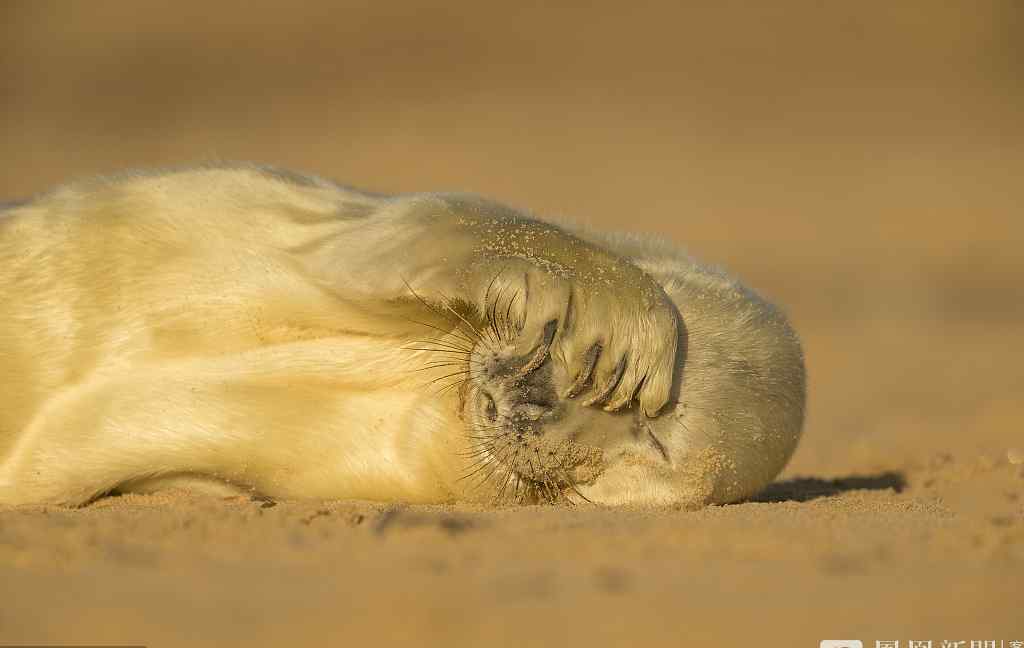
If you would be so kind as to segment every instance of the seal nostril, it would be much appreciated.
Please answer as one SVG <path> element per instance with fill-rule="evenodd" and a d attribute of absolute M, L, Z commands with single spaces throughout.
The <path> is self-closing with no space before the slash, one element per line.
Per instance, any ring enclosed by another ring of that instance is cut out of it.
<path fill-rule="evenodd" d="M 495 402 L 491 395 L 484 390 L 483 394 L 485 401 L 485 412 L 487 417 L 490 422 L 495 422 L 497 418 L 497 407 Z"/>

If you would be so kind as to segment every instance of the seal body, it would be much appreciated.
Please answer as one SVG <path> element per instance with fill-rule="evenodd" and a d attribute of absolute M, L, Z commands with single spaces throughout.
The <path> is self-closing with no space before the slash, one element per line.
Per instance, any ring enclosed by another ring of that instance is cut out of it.
<path fill-rule="evenodd" d="M 414 502 L 498 502 L 573 501 L 701 504 L 732 501 L 755 493 L 781 470 L 799 439 L 804 407 L 804 373 L 799 343 L 780 312 L 728 277 L 706 270 L 672 247 L 643 238 L 606 236 L 550 223 L 479 197 L 460 194 L 372 195 L 274 168 L 241 165 L 131 174 L 76 183 L 4 210 L 0 222 L 0 277 L 6 297 L 0 305 L 0 504 L 79 504 L 111 491 L 145 491 L 178 486 L 279 497 L 350 498 Z"/>

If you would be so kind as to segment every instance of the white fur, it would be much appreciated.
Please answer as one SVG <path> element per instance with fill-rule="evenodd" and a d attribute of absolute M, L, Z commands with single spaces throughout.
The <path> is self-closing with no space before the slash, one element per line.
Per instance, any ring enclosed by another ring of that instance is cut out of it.
<path fill-rule="evenodd" d="M 142 490 L 183 483 L 287 497 L 320 497 L 432 502 L 484 497 L 464 487 L 466 437 L 458 390 L 438 394 L 432 380 L 450 372 L 430 365 L 430 354 L 407 348 L 426 335 L 461 345 L 456 328 L 410 297 L 408 285 L 478 304 L 491 259 L 507 261 L 532 290 L 529 305 L 521 305 L 525 340 L 559 309 L 570 289 L 591 316 L 558 339 L 570 365 L 595 336 L 606 335 L 598 379 L 610 374 L 616 357 L 630 358 L 629 370 L 606 407 L 624 409 L 638 388 L 643 409 L 659 417 L 635 419 L 666 449 L 668 462 L 649 438 L 611 441 L 601 476 L 580 488 L 584 496 L 603 503 L 704 503 L 732 501 L 758 491 L 781 470 L 799 439 L 804 407 L 804 374 L 799 342 L 777 310 L 725 276 L 700 268 L 672 247 L 646 238 L 573 234 L 492 203 L 465 196 L 381 197 L 353 191 L 322 180 L 248 165 L 128 175 L 73 184 L 7 210 L 0 224 L 0 278 L 6 295 L 0 306 L 0 504 L 79 504 L 111 489 Z M 680 348 L 673 303 L 683 318 Z"/>

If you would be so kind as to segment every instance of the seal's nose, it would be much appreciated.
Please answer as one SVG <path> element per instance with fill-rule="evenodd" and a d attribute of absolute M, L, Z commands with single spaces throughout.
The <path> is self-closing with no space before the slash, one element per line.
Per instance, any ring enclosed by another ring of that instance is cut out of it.
<path fill-rule="evenodd" d="M 526 403 L 516 408 L 516 414 L 517 416 L 529 421 L 539 421 L 550 409 L 540 404 L 530 403 Z"/>

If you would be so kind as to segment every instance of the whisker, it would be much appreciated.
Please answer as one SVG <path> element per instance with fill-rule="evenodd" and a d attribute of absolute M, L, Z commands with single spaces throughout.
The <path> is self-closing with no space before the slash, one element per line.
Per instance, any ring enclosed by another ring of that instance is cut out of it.
<path fill-rule="evenodd" d="M 593 504 L 593 502 L 580 491 L 574 481 L 568 478 L 568 477 L 563 471 L 562 476 L 567 484 L 574 492 L 578 496 L 587 502 Z"/>
<path fill-rule="evenodd" d="M 541 482 L 547 499 L 549 504 L 555 503 L 558 500 L 551 485 L 547 472 L 543 470 L 543 465 L 540 458 L 538 449 L 534 449 L 535 454 L 537 457 L 538 463 L 542 469 Z M 532 460 L 529 460 L 531 467 L 532 469 Z"/>
<path fill-rule="evenodd" d="M 446 336 L 451 335 L 452 331 L 451 329 L 443 336 L 428 338 L 420 338 L 410 341 L 409 344 L 426 344 L 445 347 L 455 350 L 466 352 L 471 352 L 473 345 L 463 346 L 458 339 L 446 339 Z"/>
<path fill-rule="evenodd" d="M 491 448 L 481 448 L 470 452 L 461 452 L 456 454 L 470 462 L 466 467 L 467 470 L 470 470 L 478 465 L 482 461 L 486 461 L 490 456 Z"/>
<path fill-rule="evenodd" d="M 489 327 L 494 333 L 494 340 L 496 344 L 502 341 L 493 321 L 493 311 L 496 307 L 501 294 L 496 295 L 495 300 L 491 306 L 490 313 L 485 305 L 487 305 L 491 289 L 496 280 L 502 275 L 507 265 L 497 272 L 489 283 L 484 295 L 485 313 Z"/>
<path fill-rule="evenodd" d="M 455 376 L 460 376 L 470 374 L 470 372 L 468 369 L 447 374 L 443 376 L 438 377 L 432 380 L 431 383 L 435 383 L 446 379 Z"/>
<path fill-rule="evenodd" d="M 409 372 L 415 372 L 434 369 L 443 369 L 446 367 L 457 367 L 461 368 L 463 373 L 469 374 L 475 376 L 476 369 L 471 366 L 467 367 L 465 362 L 457 361 L 445 361 L 441 360 L 421 367 L 415 367 L 405 370 Z"/>
<path fill-rule="evenodd" d="M 431 392 L 434 396 L 440 396 L 450 389 L 460 387 L 473 379 L 472 375 L 467 371 L 459 371 L 448 375 L 435 378 L 428 380 L 423 383 L 423 388 L 436 388 L 436 390 Z M 444 380 L 451 380 L 446 384 Z M 455 378 L 455 380 L 450 379 Z"/>
<path fill-rule="evenodd" d="M 445 351 L 439 352 L 439 356 L 430 358 L 429 362 L 443 361 L 446 362 L 456 362 L 466 364 L 470 362 L 470 359 L 463 355 L 459 355 L 452 352 Z M 473 360 L 475 361 L 471 361 L 477 364 L 481 362 Z"/>
<path fill-rule="evenodd" d="M 499 462 L 494 456 L 488 456 L 470 466 L 470 471 L 458 478 L 457 481 L 467 480 L 480 473 L 489 467 L 493 468 L 491 474 L 492 474 Z M 470 486 L 471 490 L 478 490 L 489 478 L 489 474 L 477 483 Z"/>
<path fill-rule="evenodd" d="M 495 497 L 495 501 L 500 500 L 503 496 L 509 482 L 512 478 L 514 473 L 514 466 L 520 450 L 518 447 L 516 451 L 508 465 L 508 469 L 502 484 Z"/>
<path fill-rule="evenodd" d="M 485 443 L 491 441 L 500 440 L 507 437 L 509 435 L 501 434 L 491 434 L 489 435 L 467 435 L 467 438 L 471 440 L 476 443 Z M 482 433 L 483 432 L 487 432 L 485 429 Z"/>
<path fill-rule="evenodd" d="M 559 446 L 556 452 L 560 456 L 557 468 L 560 479 L 581 498 L 589 503 L 594 503 L 588 498 L 578 489 L 574 479 L 569 476 L 565 463 L 572 451 L 572 445 L 570 441 L 564 440 Z M 566 499 L 567 502 L 574 504 L 571 500 Z M 562 450 L 563 446 L 567 449 L 563 452 Z"/>
<path fill-rule="evenodd" d="M 445 367 L 465 366 L 464 362 L 451 361 L 449 362 L 439 362 L 428 365 L 407 369 L 404 371 L 414 372 L 440 368 Z"/>
<path fill-rule="evenodd" d="M 501 486 L 495 494 L 494 501 L 497 502 L 502 498 L 510 480 L 516 472 L 515 468 L 518 457 L 523 448 L 524 447 L 518 444 L 510 461 L 507 462 L 507 472 Z"/>
<path fill-rule="evenodd" d="M 504 433 L 495 434 L 490 431 L 502 428 L 499 424 L 494 426 L 479 427 L 471 426 L 466 427 L 466 431 L 476 434 L 467 434 L 466 437 L 475 441 L 488 440 L 500 437 L 509 436 Z"/>
<path fill-rule="evenodd" d="M 517 475 L 517 479 L 516 477 L 514 491 L 512 496 L 516 504 L 521 506 L 523 503 L 523 495 L 520 494 L 520 489 L 524 484 L 524 480 Z"/>
<path fill-rule="evenodd" d="M 446 336 L 454 336 L 458 339 L 467 343 L 472 346 L 476 344 L 474 340 L 465 335 L 465 333 L 462 329 L 457 327 L 450 329 L 445 329 L 429 323 L 424 322 L 403 316 L 396 316 L 403 320 L 429 328 L 439 332 Z"/>
<path fill-rule="evenodd" d="M 471 432 L 485 433 L 491 430 L 498 430 L 503 428 L 503 425 L 494 425 L 496 426 L 478 427 L 470 428 Z M 507 436 L 507 434 L 503 434 L 499 435 L 491 435 L 484 437 L 471 435 L 467 435 L 468 438 L 479 440 L 479 439 L 490 438 L 494 438 Z"/>
<path fill-rule="evenodd" d="M 481 488 L 484 484 L 488 482 L 502 465 L 502 458 L 510 449 L 513 443 L 508 443 L 501 450 L 494 454 L 494 461 L 487 464 L 491 466 L 491 470 L 485 474 L 481 480 L 474 486 L 475 490 Z"/>
<path fill-rule="evenodd" d="M 531 476 L 531 480 L 535 489 L 539 492 L 539 485 L 540 483 L 537 476 L 536 471 L 533 464 L 532 459 L 528 458 L 526 460 L 528 465 L 530 469 Z"/>
<path fill-rule="evenodd" d="M 495 323 L 495 317 L 494 312 L 497 307 L 497 299 L 492 303 L 486 313 L 486 318 L 488 329 L 491 333 L 496 343 L 502 342 L 500 334 Z"/>
<path fill-rule="evenodd" d="M 492 464 L 494 460 L 492 456 L 488 455 L 489 456 L 482 457 L 471 463 L 467 468 L 467 473 L 459 477 L 457 481 L 461 481 L 472 476 L 487 466 Z"/>
<path fill-rule="evenodd" d="M 431 311 L 446 319 L 449 319 L 444 313 L 428 302 L 416 292 L 404 277 L 401 278 L 403 282 L 413 296 L 423 305 Z M 453 309 L 448 302 L 448 297 L 441 293 L 442 298 L 444 301 L 444 306 L 453 314 L 463 321 L 467 321 Z M 465 335 L 457 326 L 455 331 L 459 331 L 463 339 L 471 344 L 475 344 L 472 339 Z M 424 325 L 437 329 L 438 328 L 425 323 Z M 424 324 L 421 321 L 416 323 Z M 454 334 L 455 330 L 450 333 Z"/>
<path fill-rule="evenodd" d="M 402 346 L 406 350 L 424 351 L 427 352 L 460 354 L 467 357 L 472 354 L 472 350 L 464 348 L 459 346 L 442 344 L 444 343 L 437 341 L 418 340 L 413 344 L 434 344 L 437 348 L 425 347 Z"/>
<path fill-rule="evenodd" d="M 452 389 L 456 388 L 460 388 L 471 380 L 471 378 L 465 378 L 467 379 L 457 380 L 442 388 L 436 395 L 439 396 Z"/>
<path fill-rule="evenodd" d="M 478 339 L 481 343 L 494 352 L 494 349 L 484 336 L 463 316 L 450 305 L 451 300 L 444 293 L 440 293 L 444 301 L 443 306 L 451 313 L 468 326 L 470 330 Z"/>
<path fill-rule="evenodd" d="M 515 335 L 515 331 L 511 327 L 511 314 L 512 308 L 519 296 L 519 291 L 516 291 L 510 299 L 506 310 L 504 324 L 507 330 L 507 334 L 509 335 L 509 339 L 514 339 Z"/>

